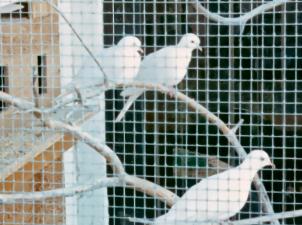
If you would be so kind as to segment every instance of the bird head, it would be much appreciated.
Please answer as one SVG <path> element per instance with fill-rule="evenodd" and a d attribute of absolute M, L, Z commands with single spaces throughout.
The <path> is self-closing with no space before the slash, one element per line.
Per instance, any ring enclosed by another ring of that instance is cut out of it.
<path fill-rule="evenodd" d="M 118 42 L 117 46 L 122 47 L 129 47 L 133 48 L 132 47 L 136 49 L 139 54 L 142 55 L 143 53 L 143 51 L 141 47 L 142 45 L 141 41 L 136 37 L 134 36 L 127 36 L 123 38 Z"/>
<path fill-rule="evenodd" d="M 258 170 L 266 166 L 273 166 L 271 167 L 275 168 L 275 166 L 270 159 L 269 155 L 264 151 L 262 150 L 254 150 L 249 153 L 243 163 L 243 164 L 246 163 L 247 165 L 248 166 L 255 169 L 256 170 Z"/>
<path fill-rule="evenodd" d="M 178 45 L 179 47 L 183 47 L 188 48 L 193 50 L 198 49 L 201 51 L 202 51 L 202 47 L 200 45 L 200 40 L 197 35 L 196 35 L 192 33 L 188 33 L 184 35 L 181 39 Z"/>

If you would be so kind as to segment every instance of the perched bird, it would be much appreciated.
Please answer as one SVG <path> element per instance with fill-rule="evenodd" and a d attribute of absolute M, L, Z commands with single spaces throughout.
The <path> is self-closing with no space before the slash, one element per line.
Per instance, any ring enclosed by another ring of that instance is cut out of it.
<path fill-rule="evenodd" d="M 102 49 L 96 56 L 103 70 L 107 76 L 109 83 L 109 88 L 114 88 L 116 84 L 125 83 L 131 82 L 138 72 L 141 61 L 141 56 L 143 53 L 141 46 L 141 41 L 137 38 L 133 36 L 126 36 L 121 39 L 117 44 L 111 47 Z M 89 61 L 85 62 L 74 77 L 72 81 L 65 87 L 65 92 L 56 98 L 55 101 L 58 102 L 62 100 L 66 95 L 65 93 L 69 91 L 76 88 L 79 89 L 100 83 L 104 82 L 104 77 L 101 71 L 99 71 L 94 62 L 89 58 Z"/>
<path fill-rule="evenodd" d="M 247 201 L 251 187 L 251 183 L 258 170 L 259 170 L 266 166 L 274 166 L 267 153 L 261 150 L 253 150 L 240 165 L 236 167 L 206 178 L 190 188 L 173 206 L 169 211 L 169 212 L 157 218 L 153 221 L 151 223 L 157 225 L 188 224 L 192 225 L 198 224 L 197 221 L 204 221 L 206 225 L 211 224 L 218 224 L 218 221 L 222 221 L 227 220 L 241 210 Z M 145 222 L 150 223 L 150 221 Z"/>
<path fill-rule="evenodd" d="M 22 9 L 24 7 L 20 4 L 6 3 L 0 3 L 0 13 L 8 13 L 18 10 Z"/>
<path fill-rule="evenodd" d="M 200 45 L 200 40 L 195 34 L 189 33 L 183 36 L 178 44 L 174 46 L 169 46 L 161 49 L 146 56 L 142 62 L 137 75 L 133 81 L 146 83 L 151 84 L 161 84 L 170 87 L 174 86 L 181 82 L 187 72 L 188 67 L 191 60 L 193 50 L 198 49 L 202 52 L 202 48 L 198 45 Z M 122 110 L 118 116 L 116 122 L 120 121 L 124 116 L 127 111 L 133 103 L 145 90 L 141 88 L 126 88 L 121 94 L 120 96 L 129 97 L 127 101 Z"/>
<path fill-rule="evenodd" d="M 101 65 L 105 72 L 108 77 L 108 80 L 116 84 L 121 83 L 127 83 L 132 81 L 138 72 L 141 61 L 141 57 L 143 53 L 141 46 L 141 41 L 137 38 L 133 36 L 126 36 L 119 41 L 117 45 L 112 47 L 103 49 L 98 56 Z"/>

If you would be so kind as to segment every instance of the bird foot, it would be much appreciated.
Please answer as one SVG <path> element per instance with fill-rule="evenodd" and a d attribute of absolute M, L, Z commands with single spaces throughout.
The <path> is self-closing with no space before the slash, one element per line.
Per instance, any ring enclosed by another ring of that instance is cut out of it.
<path fill-rule="evenodd" d="M 172 98 L 175 96 L 176 90 L 175 88 L 171 87 L 169 87 L 168 94 L 169 97 Z"/>

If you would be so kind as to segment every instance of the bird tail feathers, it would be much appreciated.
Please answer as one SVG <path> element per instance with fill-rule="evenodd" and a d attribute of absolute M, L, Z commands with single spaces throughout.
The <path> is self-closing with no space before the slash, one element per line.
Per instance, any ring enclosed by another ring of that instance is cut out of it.
<path fill-rule="evenodd" d="M 128 110 L 137 98 L 141 95 L 141 90 L 139 93 L 138 91 L 135 95 L 131 95 L 128 99 L 123 108 L 117 117 L 115 121 L 115 122 L 119 122 L 121 121 Z"/>

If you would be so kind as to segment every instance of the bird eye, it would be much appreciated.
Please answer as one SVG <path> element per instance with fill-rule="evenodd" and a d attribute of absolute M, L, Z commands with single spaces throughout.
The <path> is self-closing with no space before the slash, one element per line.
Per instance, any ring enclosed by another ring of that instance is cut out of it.
<path fill-rule="evenodd" d="M 265 158 L 264 157 L 260 157 L 261 162 L 262 161 L 265 161 Z"/>
<path fill-rule="evenodd" d="M 194 43 L 194 40 L 191 40 L 191 43 Z"/>

